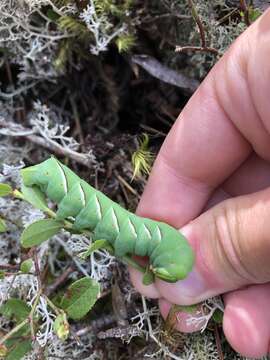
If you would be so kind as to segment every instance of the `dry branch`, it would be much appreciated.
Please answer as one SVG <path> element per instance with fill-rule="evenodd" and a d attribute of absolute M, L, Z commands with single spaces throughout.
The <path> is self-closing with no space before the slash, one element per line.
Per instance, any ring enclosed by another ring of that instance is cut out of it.
<path fill-rule="evenodd" d="M 14 137 L 22 137 L 28 140 L 33 143 L 42 147 L 59 156 L 66 156 L 71 159 L 82 165 L 87 166 L 85 167 L 91 168 L 92 162 L 90 157 L 86 154 L 79 153 L 75 151 L 68 148 L 64 147 L 55 141 L 49 139 L 45 139 L 40 136 L 36 135 L 32 130 L 10 121 L 8 122 L 1 118 L 0 119 L 0 134 L 7 136 Z"/>

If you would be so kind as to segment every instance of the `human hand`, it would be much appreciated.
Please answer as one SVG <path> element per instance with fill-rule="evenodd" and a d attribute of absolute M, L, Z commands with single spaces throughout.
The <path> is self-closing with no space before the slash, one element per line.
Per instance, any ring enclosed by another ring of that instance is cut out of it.
<path fill-rule="evenodd" d="M 131 277 L 134 284 L 141 293 L 149 297 L 158 298 L 161 312 L 165 318 L 168 313 L 170 304 L 193 304 L 218 294 L 224 294 L 225 308 L 223 327 L 225 335 L 235 350 L 248 357 L 260 357 L 269 352 L 270 332 L 270 143 L 270 11 L 268 11 L 242 35 L 237 40 L 212 70 L 181 113 L 166 139 L 159 153 L 138 209 L 138 214 L 167 222 L 177 228 L 181 228 L 194 249 L 196 256 L 195 268 L 186 280 L 172 284 L 157 280 L 153 285 L 143 286 L 142 277 L 136 270 L 131 269 Z M 183 332 L 188 330 L 184 323 L 180 323 L 176 326 Z"/>

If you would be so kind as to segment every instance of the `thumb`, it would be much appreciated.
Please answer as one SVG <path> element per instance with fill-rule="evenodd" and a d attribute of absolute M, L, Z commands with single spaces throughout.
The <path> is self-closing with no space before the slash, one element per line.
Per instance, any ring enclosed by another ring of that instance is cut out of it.
<path fill-rule="evenodd" d="M 156 286 L 161 296 L 172 303 L 185 304 L 197 303 L 212 296 L 230 291 L 251 284 L 260 284 L 270 281 L 270 268 L 269 264 L 270 254 L 270 188 L 260 192 L 227 200 L 210 209 L 181 229 L 195 250 L 196 256 L 196 263 L 194 269 L 187 279 L 171 284 L 158 280 Z"/>

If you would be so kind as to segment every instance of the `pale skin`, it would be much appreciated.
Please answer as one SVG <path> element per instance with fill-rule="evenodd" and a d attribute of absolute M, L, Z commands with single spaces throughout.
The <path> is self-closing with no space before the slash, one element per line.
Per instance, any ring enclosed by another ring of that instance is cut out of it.
<path fill-rule="evenodd" d="M 196 262 L 194 270 L 187 279 L 173 284 L 158 280 L 154 284 L 147 286 L 142 285 L 142 275 L 131 268 L 131 278 L 136 288 L 143 294 L 152 298 L 159 298 L 160 312 L 165 318 L 172 304 L 193 304 L 218 294 L 223 294 L 225 309 L 223 327 L 226 337 L 235 350 L 248 357 L 261 357 L 270 351 L 270 165 L 270 12 L 269 10 L 239 37 L 223 57 L 212 70 L 183 110 L 166 139 L 159 153 L 137 211 L 141 215 L 164 221 L 178 228 L 182 228 L 196 254 Z M 180 321 L 176 327 L 181 331 L 193 331 L 184 321 Z"/>

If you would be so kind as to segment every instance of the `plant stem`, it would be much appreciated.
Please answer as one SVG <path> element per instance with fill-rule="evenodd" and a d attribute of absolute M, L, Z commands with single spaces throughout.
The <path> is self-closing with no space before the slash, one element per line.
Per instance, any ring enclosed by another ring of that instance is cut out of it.
<path fill-rule="evenodd" d="M 37 252 L 36 248 L 33 248 L 33 255 L 35 270 L 36 275 L 38 282 L 38 287 L 41 292 L 42 286 L 41 281 L 41 277 L 39 265 L 38 260 Z"/>
<path fill-rule="evenodd" d="M 33 317 L 41 295 L 42 293 L 41 287 L 38 291 L 37 295 L 31 310 L 28 318 L 31 332 L 32 340 L 35 340 L 35 335 L 34 326 Z"/>
<path fill-rule="evenodd" d="M 249 10 L 246 0 L 240 0 L 240 6 L 242 10 L 244 15 L 244 19 L 247 26 L 249 26 L 250 25 Z"/>
<path fill-rule="evenodd" d="M 33 333 L 33 326 L 31 325 L 33 322 L 33 316 L 39 301 L 41 294 L 41 290 L 39 290 L 29 315 L 26 319 L 16 326 L 9 332 L 3 337 L 0 340 L 0 345 L 1 345 L 5 342 L 23 327 L 27 324 L 29 323 L 31 327 L 31 333 Z"/>
<path fill-rule="evenodd" d="M 60 309 L 55 305 L 54 304 L 46 295 L 44 295 L 49 306 L 54 310 L 57 315 L 61 315 L 59 314 L 64 313 L 64 311 Z"/>
<path fill-rule="evenodd" d="M 189 5 L 191 9 L 192 15 L 198 27 L 200 35 L 201 41 L 201 47 L 204 48 L 206 47 L 206 40 L 204 27 L 202 22 L 198 14 L 195 6 L 193 2 L 193 0 L 188 0 Z"/>
<path fill-rule="evenodd" d="M 176 46 L 175 51 L 178 52 L 190 51 L 197 52 L 209 52 L 217 56 L 220 55 L 217 49 L 210 47 L 192 46 Z"/>
<path fill-rule="evenodd" d="M 29 318 L 26 318 L 26 319 L 15 327 L 1 339 L 0 340 L 0 345 L 1 345 L 6 341 L 14 334 L 27 324 L 30 321 Z"/>
<path fill-rule="evenodd" d="M 16 188 L 13 192 L 13 195 L 14 197 L 27 202 L 29 203 L 22 193 L 17 189 Z M 47 207 L 46 209 L 42 209 L 44 210 L 42 211 L 50 217 L 54 218 L 56 217 L 56 213 L 49 208 Z"/>

